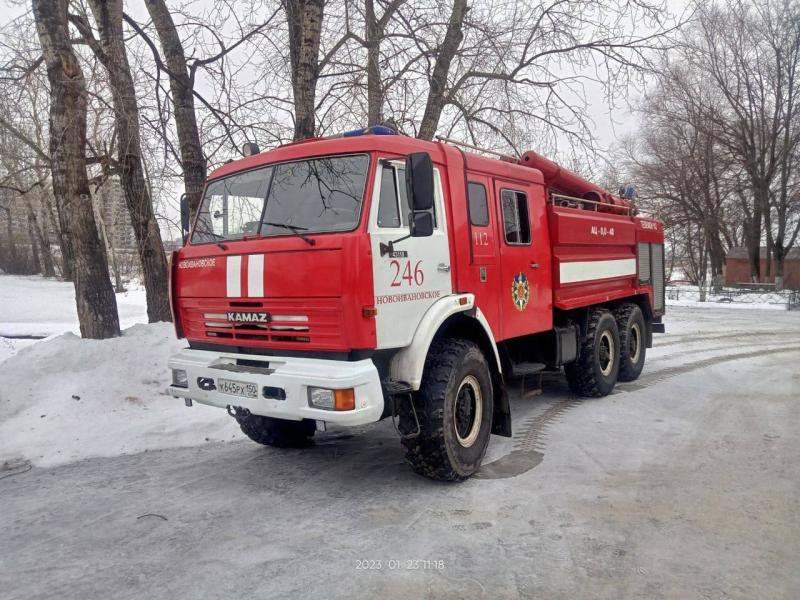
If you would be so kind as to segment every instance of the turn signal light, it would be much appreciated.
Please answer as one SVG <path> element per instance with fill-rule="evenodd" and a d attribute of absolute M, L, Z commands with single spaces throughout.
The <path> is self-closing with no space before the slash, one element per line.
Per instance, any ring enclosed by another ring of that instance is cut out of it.
<path fill-rule="evenodd" d="M 343 389 L 335 390 L 335 411 L 347 411 L 355 409 L 355 398 L 354 391 L 351 387 L 350 389 Z"/>
<path fill-rule="evenodd" d="M 362 310 L 362 316 L 366 318 L 369 318 L 376 317 L 378 312 L 376 307 L 372 306 L 367 306 L 369 307 L 363 307 Z"/>

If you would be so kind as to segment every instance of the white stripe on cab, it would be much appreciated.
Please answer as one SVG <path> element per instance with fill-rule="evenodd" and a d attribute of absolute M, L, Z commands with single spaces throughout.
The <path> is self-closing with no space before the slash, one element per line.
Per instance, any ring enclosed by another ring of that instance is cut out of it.
<path fill-rule="evenodd" d="M 226 279 L 227 297 L 241 297 L 241 268 L 242 256 L 228 256 L 226 266 Z"/>
<path fill-rule="evenodd" d="M 248 297 L 264 297 L 264 254 L 254 254 L 248 256 L 248 262 L 247 271 L 248 275 L 247 284 Z"/>

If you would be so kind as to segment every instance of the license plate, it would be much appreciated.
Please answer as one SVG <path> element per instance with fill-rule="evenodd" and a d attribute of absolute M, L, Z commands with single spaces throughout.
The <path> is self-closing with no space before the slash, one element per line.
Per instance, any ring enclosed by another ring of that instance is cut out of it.
<path fill-rule="evenodd" d="M 221 378 L 217 380 L 217 387 L 220 392 L 225 394 L 254 399 L 258 397 L 258 388 L 256 384 L 225 379 Z"/>

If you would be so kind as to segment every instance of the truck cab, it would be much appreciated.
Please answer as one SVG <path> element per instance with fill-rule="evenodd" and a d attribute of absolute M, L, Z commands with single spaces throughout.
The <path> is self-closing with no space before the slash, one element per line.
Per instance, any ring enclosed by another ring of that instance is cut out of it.
<path fill-rule="evenodd" d="M 646 230 L 632 214 L 590 198 L 573 198 L 578 206 L 553 204 L 554 187 L 545 180 L 547 172 L 518 160 L 498 160 L 470 154 L 452 144 L 415 140 L 377 127 L 335 138 L 297 142 L 226 164 L 212 173 L 185 245 L 171 259 L 171 301 L 177 333 L 188 345 L 170 360 L 173 396 L 227 409 L 249 437 L 263 444 L 286 446 L 307 444 L 317 427 L 362 425 L 388 417 L 397 418 L 407 461 L 417 472 L 437 479 L 461 480 L 478 470 L 491 434 L 511 435 L 511 417 L 504 381 L 520 365 L 537 368 L 581 368 L 598 367 L 593 389 L 578 385 L 578 390 L 597 396 L 608 393 L 635 351 L 639 372 L 653 331 L 659 329 L 661 316 L 651 280 L 642 279 L 642 243 L 651 251 L 647 231 L 661 248 L 663 282 L 663 230 L 657 221 L 649 219 Z M 587 335 L 596 336 L 599 321 L 606 323 L 596 348 L 588 348 Z M 634 314 L 636 330 L 616 317 L 625 311 Z M 586 236 L 569 237 L 576 222 L 588 227 Z M 605 355 L 579 366 L 581 352 Z M 591 236 L 591 227 L 612 229 L 612 235 Z M 585 209 L 595 201 L 605 212 Z M 647 258 L 647 272 L 652 273 L 652 251 Z"/>

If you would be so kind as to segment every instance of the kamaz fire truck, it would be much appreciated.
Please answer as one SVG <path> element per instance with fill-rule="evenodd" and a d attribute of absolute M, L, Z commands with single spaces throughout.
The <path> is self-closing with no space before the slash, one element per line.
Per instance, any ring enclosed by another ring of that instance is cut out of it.
<path fill-rule="evenodd" d="M 529 151 L 517 159 L 479 155 L 447 141 L 428 142 L 399 135 L 377 126 L 332 138 L 301 141 L 261 153 L 251 146 L 249 156 L 222 166 L 211 175 L 190 233 L 186 206 L 182 206 L 186 243 L 171 259 L 171 301 L 177 335 L 189 345 L 170 359 L 172 396 L 227 409 L 250 439 L 271 446 L 301 446 L 326 425 L 359 426 L 389 417 L 396 419 L 407 462 L 418 474 L 453 482 L 470 477 L 479 468 L 492 433 L 511 437 L 512 421 L 506 382 L 516 374 L 562 369 L 574 394 L 604 397 L 619 381 L 633 381 L 641 373 L 653 333 L 663 331 L 664 297 L 663 223 L 636 215 L 628 201 Z"/>

